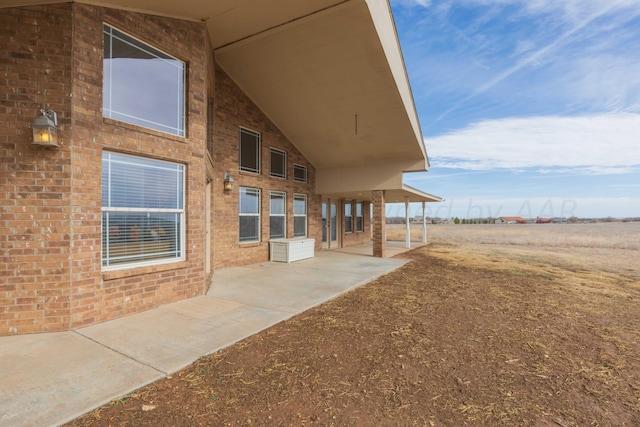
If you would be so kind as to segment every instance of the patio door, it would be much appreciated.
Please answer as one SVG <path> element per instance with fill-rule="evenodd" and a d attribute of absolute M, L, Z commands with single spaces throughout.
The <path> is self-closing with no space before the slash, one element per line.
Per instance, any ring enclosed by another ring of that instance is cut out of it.
<path fill-rule="evenodd" d="M 328 249 L 328 203 L 324 201 L 322 203 L 322 245 L 323 249 Z"/>
<path fill-rule="evenodd" d="M 338 214 L 339 212 L 337 203 L 329 200 L 324 200 L 322 203 L 322 245 L 323 249 L 333 249 L 339 247 L 338 236 L 340 235 L 339 230 L 340 222 L 338 218 Z"/>
<path fill-rule="evenodd" d="M 329 206 L 330 211 L 329 232 L 329 248 L 335 248 L 339 247 L 338 242 L 339 230 L 340 222 L 338 219 L 338 206 L 336 202 L 331 202 Z"/>

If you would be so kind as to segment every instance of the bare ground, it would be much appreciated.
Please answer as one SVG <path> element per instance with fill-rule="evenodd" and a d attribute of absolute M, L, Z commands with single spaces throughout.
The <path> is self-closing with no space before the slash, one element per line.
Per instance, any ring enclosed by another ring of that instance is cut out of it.
<path fill-rule="evenodd" d="M 190 367 L 73 421 L 72 426 L 130 426 L 307 425 L 330 426 L 358 425 L 449 426 L 472 425 L 587 426 L 640 426 L 640 284 L 634 268 L 611 271 L 596 268 L 584 257 L 567 259 L 542 250 L 537 256 L 532 249 L 511 246 L 437 243 L 403 254 L 413 262 L 339 298 L 268 329 L 216 354 L 201 359 Z"/>

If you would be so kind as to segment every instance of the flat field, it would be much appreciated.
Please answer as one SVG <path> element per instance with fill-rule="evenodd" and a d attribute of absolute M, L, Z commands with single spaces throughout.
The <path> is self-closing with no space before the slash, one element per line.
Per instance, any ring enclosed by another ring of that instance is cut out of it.
<path fill-rule="evenodd" d="M 141 389 L 72 422 L 73 426 L 216 426 L 229 425 L 302 426 L 636 426 L 640 425 L 640 224 L 542 225 L 445 225 L 428 227 L 431 244 L 400 255 L 413 260 L 399 269 L 327 303 L 292 318 L 213 355 L 202 358 L 189 368 Z"/>
<path fill-rule="evenodd" d="M 498 224 L 476 225 L 449 224 L 427 225 L 428 242 L 449 245 L 461 245 L 466 252 L 484 250 L 505 251 L 531 260 L 555 264 L 562 264 L 569 269 L 582 269 L 595 272 L 603 271 L 633 277 L 640 280 L 640 223 L 636 222 L 623 223 L 619 222 L 604 223 L 572 224 Z M 405 241 L 405 225 L 387 225 L 387 240 Z M 411 241 L 420 241 L 422 237 L 422 224 L 411 224 Z"/>

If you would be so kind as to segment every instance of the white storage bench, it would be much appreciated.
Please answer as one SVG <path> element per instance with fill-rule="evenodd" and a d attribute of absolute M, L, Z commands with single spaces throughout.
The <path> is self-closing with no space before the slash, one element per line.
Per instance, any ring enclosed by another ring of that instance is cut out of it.
<path fill-rule="evenodd" d="M 270 260 L 273 261 L 290 263 L 291 262 L 314 257 L 314 253 L 315 239 L 311 238 L 292 238 L 288 239 L 273 239 L 269 241 L 270 247 Z"/>

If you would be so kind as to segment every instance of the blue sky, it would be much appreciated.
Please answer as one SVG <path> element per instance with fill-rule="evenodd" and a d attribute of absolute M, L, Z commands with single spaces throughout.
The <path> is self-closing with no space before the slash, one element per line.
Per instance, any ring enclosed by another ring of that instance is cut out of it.
<path fill-rule="evenodd" d="M 405 174 L 405 183 L 446 199 L 443 204 L 428 204 L 427 215 L 445 217 L 536 216 L 621 217 L 640 216 L 640 0 L 391 0 L 398 33 L 431 165 L 429 173 Z M 387 215 L 404 215 L 404 206 L 395 206 Z M 417 204 L 410 214 L 419 212 Z"/>

